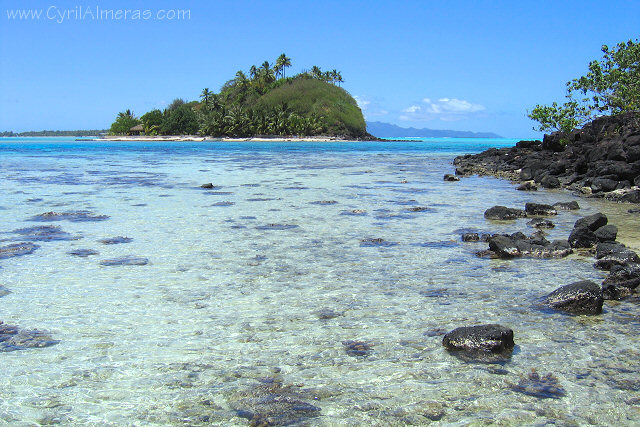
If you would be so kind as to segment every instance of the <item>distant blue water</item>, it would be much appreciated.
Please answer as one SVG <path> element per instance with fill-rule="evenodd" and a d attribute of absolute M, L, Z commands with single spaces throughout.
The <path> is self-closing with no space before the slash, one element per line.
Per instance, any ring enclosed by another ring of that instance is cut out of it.
<path fill-rule="evenodd" d="M 98 141 L 77 141 L 73 138 L 61 137 L 51 137 L 49 138 L 0 138 L 0 154 L 31 152 L 35 155 L 42 154 L 48 155 L 56 153 L 62 154 L 83 152 L 88 153 L 100 152 L 107 154 L 157 152 L 181 154 L 220 152 L 314 152 L 319 153 L 344 152 L 383 152 L 387 153 L 402 152 L 454 155 L 468 153 L 477 153 L 492 147 L 504 147 L 513 146 L 520 139 L 458 138 L 405 138 L 401 141 L 367 142 L 226 142 L 215 141 L 195 142 L 120 142 Z"/>

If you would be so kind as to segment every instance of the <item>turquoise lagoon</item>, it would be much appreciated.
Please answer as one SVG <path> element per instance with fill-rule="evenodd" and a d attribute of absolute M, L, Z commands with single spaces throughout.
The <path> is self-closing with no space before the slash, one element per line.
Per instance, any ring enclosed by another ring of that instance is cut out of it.
<path fill-rule="evenodd" d="M 461 242 L 462 231 L 533 233 L 524 219 L 511 223 L 487 222 L 482 212 L 495 204 L 521 208 L 528 201 L 544 203 L 579 200 L 581 211 L 559 213 L 548 238 L 566 238 L 578 217 L 606 209 L 633 246 L 635 225 L 626 223 L 625 208 L 577 198 L 565 191 L 518 192 L 510 182 L 484 177 L 470 177 L 454 183 L 442 181 L 455 155 L 515 144 L 515 140 L 437 139 L 358 143 L 165 143 L 86 142 L 58 138 L 0 139 L 1 246 L 22 240 L 13 230 L 40 225 L 56 225 L 79 239 L 43 241 L 33 254 L 0 260 L 0 284 L 12 291 L 0 299 L 0 321 L 23 328 L 45 330 L 60 343 L 52 346 L 0 353 L 0 424 L 22 426 L 49 424 L 77 425 L 246 425 L 265 384 L 281 384 L 299 401 L 317 408 L 274 420 L 313 426 L 400 425 L 438 423 L 444 425 L 640 425 L 640 321 L 637 301 L 607 303 L 601 317 L 567 316 L 538 309 L 535 301 L 559 286 L 583 279 L 601 281 L 604 275 L 592 267 L 592 258 L 576 254 L 562 260 L 490 260 L 474 255 L 487 244 Z M 441 345 L 442 335 L 458 326 L 495 322 L 513 328 L 517 346 L 510 361 L 502 365 L 465 362 L 446 352 Z M 566 395 L 547 400 L 517 392 L 512 387 L 532 371 L 554 374 Z M 110 218 L 103 221 L 31 222 L 30 217 L 47 212 L 87 211 Z M 148 258 L 148 265 L 104 266 L 100 261 L 125 256 Z M 346 351 L 344 342 L 362 341 L 369 347 L 363 356 Z M 105 246 L 99 240 L 119 236 L 131 237 L 132 242 Z M 76 258 L 68 252 L 79 249 L 96 249 L 97 255 Z M 199 188 L 203 183 L 214 183 L 214 189 Z M 367 245 L 364 239 L 384 239 Z"/>

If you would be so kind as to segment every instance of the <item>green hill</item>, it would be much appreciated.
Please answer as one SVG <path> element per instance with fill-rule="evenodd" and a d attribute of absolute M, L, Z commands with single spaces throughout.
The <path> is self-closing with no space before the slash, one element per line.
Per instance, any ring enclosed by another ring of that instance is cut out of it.
<path fill-rule="evenodd" d="M 301 75 L 269 91 L 256 100 L 254 108 L 259 111 L 277 110 L 283 108 L 304 117 L 314 115 L 321 118 L 326 127 L 324 133 L 328 135 L 334 135 L 354 137 L 366 137 L 366 124 L 362 113 L 355 100 L 346 90 L 327 82 L 307 76 Z"/>

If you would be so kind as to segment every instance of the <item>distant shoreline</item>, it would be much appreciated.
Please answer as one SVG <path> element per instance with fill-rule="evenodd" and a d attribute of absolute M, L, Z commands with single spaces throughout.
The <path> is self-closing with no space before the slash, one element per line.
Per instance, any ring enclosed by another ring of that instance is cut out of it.
<path fill-rule="evenodd" d="M 124 142 L 128 141 L 149 142 L 202 142 L 206 141 L 231 142 L 268 142 L 272 141 L 283 142 L 324 142 L 347 141 L 361 141 L 361 139 L 341 137 L 323 136 L 295 137 L 273 137 L 269 136 L 257 137 L 216 137 L 186 136 L 108 136 L 92 139 L 95 141 L 120 141 Z"/>

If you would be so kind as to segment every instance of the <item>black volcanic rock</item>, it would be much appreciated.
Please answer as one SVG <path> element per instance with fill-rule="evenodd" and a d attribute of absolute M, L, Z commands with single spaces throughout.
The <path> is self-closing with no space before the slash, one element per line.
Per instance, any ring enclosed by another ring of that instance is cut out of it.
<path fill-rule="evenodd" d="M 607 225 L 608 221 L 607 217 L 601 213 L 596 213 L 596 214 L 584 217 L 576 221 L 574 228 L 580 228 L 585 227 L 592 231 L 594 231 L 601 227 Z"/>
<path fill-rule="evenodd" d="M 494 206 L 494 207 L 487 209 L 484 214 L 485 218 L 493 220 L 513 220 L 519 218 L 526 217 L 525 211 L 518 209 L 510 208 L 503 206 Z"/>
<path fill-rule="evenodd" d="M 640 184 L 640 112 L 633 112 L 609 116 L 599 117 L 578 130 L 565 134 L 558 132 L 545 136 L 543 141 L 521 141 L 514 147 L 487 150 L 481 154 L 459 156 L 453 161 L 457 172 L 462 175 L 491 175 L 519 182 L 534 180 L 546 188 L 558 188 L 562 187 L 581 192 L 588 197 L 603 197 L 611 200 L 634 203 L 640 203 L 640 190 L 632 186 Z"/>
<path fill-rule="evenodd" d="M 527 215 L 550 216 L 557 215 L 557 211 L 554 206 L 549 205 L 545 204 L 531 203 L 526 203 L 525 207 L 525 211 Z"/>
<path fill-rule="evenodd" d="M 596 283 L 589 281 L 581 281 L 560 287 L 545 297 L 544 303 L 553 309 L 572 314 L 587 314 L 592 315 L 602 313 L 603 297 L 601 289 Z"/>
<path fill-rule="evenodd" d="M 483 362 L 494 362 L 508 360 L 515 346 L 513 330 L 497 324 L 487 324 L 474 326 L 457 328 L 445 335 L 442 342 L 444 347 L 449 351 L 468 360 L 475 360 Z"/>

